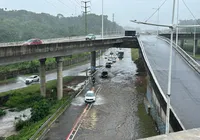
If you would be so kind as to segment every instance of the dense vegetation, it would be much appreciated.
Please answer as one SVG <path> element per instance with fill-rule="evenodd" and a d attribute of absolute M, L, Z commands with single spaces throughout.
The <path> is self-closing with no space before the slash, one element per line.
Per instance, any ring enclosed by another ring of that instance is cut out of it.
<path fill-rule="evenodd" d="M 16 130 L 19 131 L 19 134 L 15 136 L 11 136 L 6 139 L 12 139 L 10 140 L 17 139 L 29 139 L 45 121 L 64 103 L 69 96 L 65 90 L 64 93 L 64 97 L 62 100 L 58 101 L 56 98 L 56 80 L 52 80 L 52 81 L 47 82 L 47 98 L 42 97 L 40 94 L 40 88 L 39 84 L 31 85 L 25 88 L 15 90 L 6 92 L 1 94 L 1 96 L 5 96 L 5 95 L 9 94 L 10 96 L 7 102 L 6 102 L 2 105 L 10 108 L 14 108 L 18 110 L 23 110 L 29 108 L 31 108 L 31 118 L 25 121 L 19 120 L 16 124 Z M 73 79 L 73 77 L 64 77 L 63 82 L 64 83 L 66 83 Z"/>
<path fill-rule="evenodd" d="M 40 39 L 53 38 L 70 36 L 79 35 L 85 35 L 84 24 L 84 14 L 77 17 L 65 17 L 59 13 L 56 17 L 45 13 L 38 14 L 31 12 L 23 10 L 7 11 L 0 9 L 0 42 L 7 42 L 27 40 L 31 38 L 42 38 Z M 20 63 L 4 66 L 0 66 L 1 80 L 15 77 L 11 73 L 18 71 L 26 71 L 26 74 L 31 73 L 38 73 L 39 61 L 37 60 L 32 61 Z M 100 34 L 101 28 L 101 16 L 93 14 L 88 14 L 88 33 Z M 107 16 L 104 16 L 104 22 L 105 26 L 104 30 L 111 33 L 111 31 L 116 30 L 120 31 L 123 30 L 120 26 L 113 22 L 109 21 Z M 55 58 L 49 58 L 46 62 L 46 70 L 51 70 L 53 65 L 55 64 Z M 85 54 L 74 55 L 71 57 L 66 57 L 65 60 L 74 59 L 81 56 L 88 55 L 88 53 L 83 53 Z M 25 70 L 30 69 L 27 71 Z"/>
<path fill-rule="evenodd" d="M 4 66 L 0 66 L 0 80 L 6 79 L 13 78 L 16 76 L 11 73 L 25 74 L 38 73 L 39 71 L 39 67 L 40 65 L 39 60 L 32 60 L 34 61 L 29 61 L 20 63 L 12 64 Z M 67 61 L 73 61 L 81 57 L 83 58 L 85 56 L 90 56 L 90 53 L 81 53 L 83 54 L 78 54 L 70 56 L 64 57 L 64 62 Z M 48 71 L 54 69 L 55 69 L 55 65 L 56 63 L 55 58 L 48 58 L 46 61 L 46 70 Z M 2 83 L 4 83 L 3 81 Z"/>
<path fill-rule="evenodd" d="M 4 110 L 0 109 L 0 117 L 6 114 L 6 112 Z"/>
<path fill-rule="evenodd" d="M 19 10 L 5 11 L 4 9 L 0 9 L 0 42 L 5 42 L 20 41 L 27 40 L 31 38 L 40 38 L 42 39 L 53 38 L 79 35 L 83 35 L 85 34 L 84 15 L 80 15 L 76 17 L 64 17 L 63 15 L 59 14 L 57 16 L 53 16 L 49 14 L 44 13 L 38 14 L 31 12 L 23 10 Z M 101 30 L 101 16 L 93 14 L 89 14 L 88 17 L 88 33 L 100 34 Z M 106 32 L 117 31 L 115 30 L 121 31 L 124 29 L 118 25 L 114 22 L 112 22 L 108 20 L 108 16 L 104 16 L 104 23 L 105 27 L 104 28 L 106 34 Z"/>

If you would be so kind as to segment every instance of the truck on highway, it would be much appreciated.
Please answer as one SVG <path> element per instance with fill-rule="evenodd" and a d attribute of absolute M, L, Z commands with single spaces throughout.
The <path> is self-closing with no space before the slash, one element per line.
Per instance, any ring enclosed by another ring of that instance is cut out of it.
<path fill-rule="evenodd" d="M 125 36 L 135 37 L 136 35 L 136 31 L 132 30 L 126 30 L 125 32 Z"/>
<path fill-rule="evenodd" d="M 124 57 L 124 51 L 123 50 L 119 50 L 118 53 L 118 58 L 121 59 Z"/>

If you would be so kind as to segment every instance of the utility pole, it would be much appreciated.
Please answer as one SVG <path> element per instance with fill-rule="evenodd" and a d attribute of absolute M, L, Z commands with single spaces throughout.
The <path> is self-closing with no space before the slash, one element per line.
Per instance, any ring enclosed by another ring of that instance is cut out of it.
<path fill-rule="evenodd" d="M 102 27 L 101 36 L 103 40 L 104 36 L 104 18 L 103 14 L 104 14 L 103 8 L 104 4 L 104 1 L 102 0 Z"/>
<path fill-rule="evenodd" d="M 80 1 L 85 5 L 81 7 L 85 8 L 84 9 L 83 14 L 84 12 L 85 18 L 85 35 L 87 35 L 87 27 L 88 29 L 87 24 L 87 15 L 89 11 L 88 12 L 88 8 L 91 7 L 86 5 L 91 1 Z"/>
<path fill-rule="evenodd" d="M 115 24 L 114 17 L 115 16 L 113 12 L 112 18 L 113 26 L 113 30 L 112 28 L 113 32 L 114 34 L 116 30 L 115 28 Z"/>

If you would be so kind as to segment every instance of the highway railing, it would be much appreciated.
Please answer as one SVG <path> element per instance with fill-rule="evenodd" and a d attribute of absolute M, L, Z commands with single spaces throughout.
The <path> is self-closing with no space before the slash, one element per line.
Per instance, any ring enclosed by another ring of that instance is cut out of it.
<path fill-rule="evenodd" d="M 85 84 L 79 92 L 75 95 L 70 96 L 70 98 L 68 98 L 60 108 L 45 122 L 35 133 L 29 140 L 39 140 L 43 138 L 48 132 L 49 131 L 51 126 L 63 113 L 69 106 L 70 105 L 70 101 L 77 95 L 81 94 L 89 83 L 88 79 L 87 81 L 86 79 Z"/>
<path fill-rule="evenodd" d="M 166 95 L 163 91 L 156 77 L 156 75 L 155 75 L 150 63 L 146 54 L 142 41 L 141 42 L 140 38 L 138 38 L 138 41 L 143 55 L 144 59 L 151 74 L 158 88 L 158 89 L 160 92 L 166 103 L 167 103 L 167 100 Z M 179 119 L 172 106 L 170 105 L 171 110 L 181 126 L 184 131 L 185 129 L 185 128 L 180 119 Z"/>
<path fill-rule="evenodd" d="M 85 38 L 85 36 L 66 36 L 68 37 L 54 38 L 46 39 L 42 39 L 44 45 L 45 44 L 52 43 L 56 43 L 68 41 L 75 40 L 73 41 L 84 40 Z M 20 46 L 26 41 L 17 41 L 19 42 L 14 42 L 0 43 L 0 47 L 11 46 Z M 108 37 L 112 37 L 123 36 L 123 34 L 110 34 L 108 35 L 104 35 L 104 38 Z M 96 35 L 97 38 L 101 38 L 101 35 Z"/>
<path fill-rule="evenodd" d="M 173 42 L 173 48 L 187 61 L 200 75 L 200 65 L 188 54 L 179 46 L 177 45 Z M 170 39 L 164 37 L 160 37 L 159 35 L 159 38 L 170 44 L 171 40 L 170 42 Z"/>

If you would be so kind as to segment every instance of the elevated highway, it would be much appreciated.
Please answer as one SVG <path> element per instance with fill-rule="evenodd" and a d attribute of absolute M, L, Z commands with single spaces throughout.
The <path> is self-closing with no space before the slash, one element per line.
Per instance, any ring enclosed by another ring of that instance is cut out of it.
<path fill-rule="evenodd" d="M 192 32 L 190 33 L 178 33 L 179 40 L 180 39 L 189 39 L 194 38 L 194 33 Z M 171 33 L 170 35 L 170 33 L 165 33 L 161 34 L 158 35 L 168 38 L 170 38 Z M 196 39 L 200 39 L 200 33 L 196 33 L 196 35 L 195 33 Z M 174 40 L 176 37 L 176 33 L 174 33 L 173 36 Z"/>
<path fill-rule="evenodd" d="M 200 114 L 199 110 L 200 106 L 200 95 L 199 93 L 200 77 L 199 73 L 192 67 L 190 66 L 189 62 L 184 59 L 174 48 L 173 51 L 172 62 L 173 60 L 172 66 L 171 97 L 170 95 L 171 102 L 171 106 L 172 110 L 171 111 L 176 117 L 182 128 L 185 129 L 197 128 L 200 127 L 200 123 L 199 118 Z M 163 40 L 154 36 L 141 36 L 139 40 L 140 41 L 140 45 L 144 58 L 153 78 L 154 78 L 155 82 L 163 97 L 162 99 L 160 98 L 161 103 L 163 104 L 163 109 L 165 113 L 166 107 L 166 98 L 167 88 L 168 76 L 169 58 L 170 44 Z M 171 121 L 171 125 L 173 125 Z"/>
<path fill-rule="evenodd" d="M 139 46 L 137 40 L 137 38 L 120 36 L 122 37 L 110 37 L 102 39 L 98 39 L 90 41 L 86 41 L 84 37 L 80 37 L 69 39 L 68 38 L 59 40 L 49 40 L 40 45 L 35 45 L 23 46 L 21 43 L 17 44 L 12 43 L 2 44 L 2 46 L 0 46 L 0 65 L 4 65 L 9 64 L 33 60 L 54 57 L 59 57 L 86 52 L 90 52 L 98 50 L 105 49 L 113 47 L 119 47 L 123 48 L 132 47 L 138 48 Z"/>

